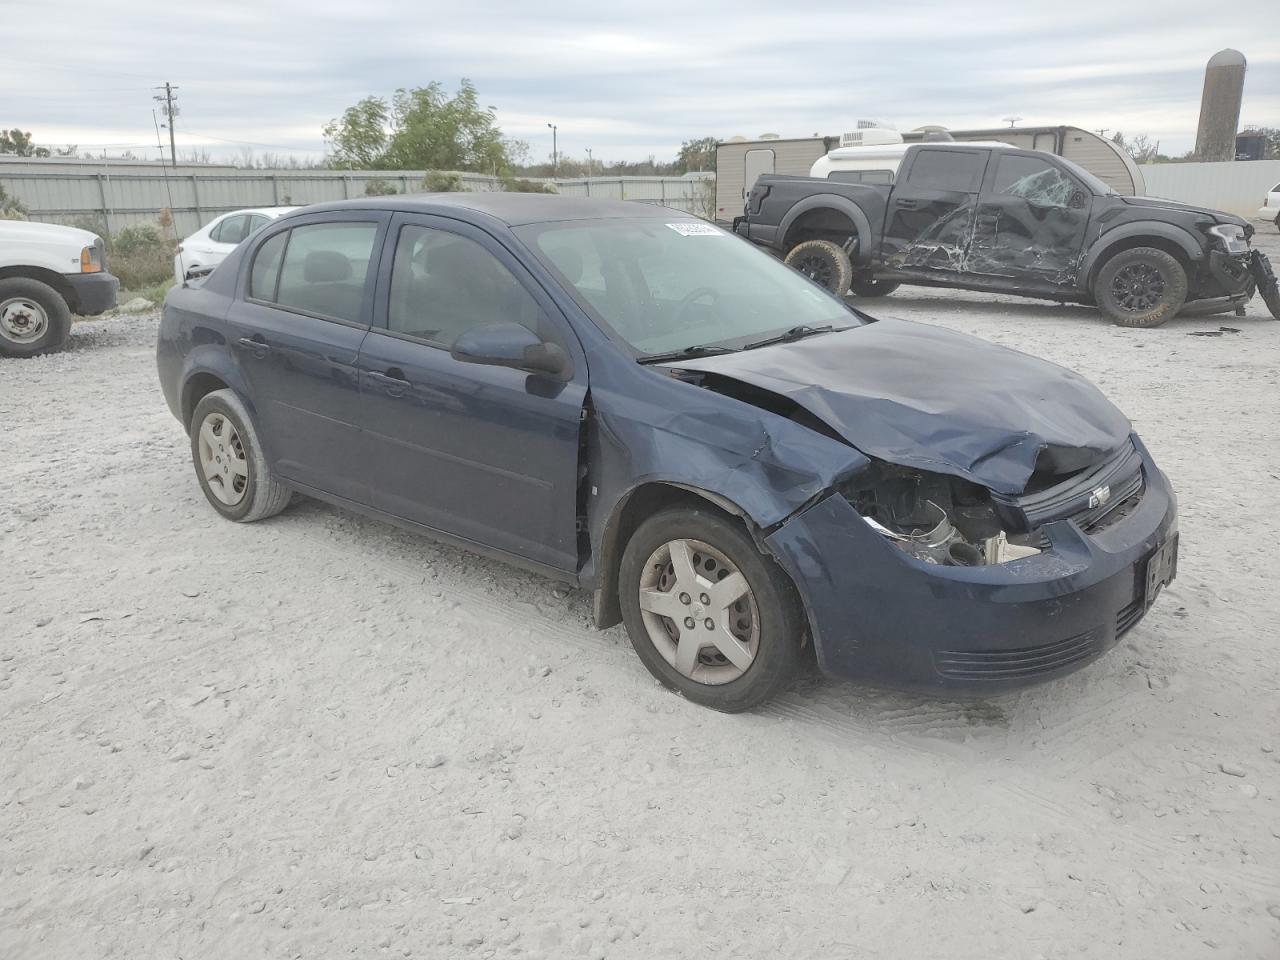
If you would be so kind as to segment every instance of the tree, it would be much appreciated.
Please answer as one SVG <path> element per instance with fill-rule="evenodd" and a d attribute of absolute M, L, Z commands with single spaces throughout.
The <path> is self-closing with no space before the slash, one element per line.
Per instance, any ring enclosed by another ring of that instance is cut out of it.
<path fill-rule="evenodd" d="M 50 149 L 36 146 L 29 131 L 25 132 L 16 127 L 8 130 L 0 130 L 0 154 L 9 154 L 21 157 L 50 157 Z"/>
<path fill-rule="evenodd" d="M 716 154 L 718 141 L 715 137 L 709 136 L 683 142 L 675 162 L 676 172 L 681 174 L 693 171 L 713 171 L 715 167 Z"/>
<path fill-rule="evenodd" d="M 1117 130 L 1111 138 L 1112 142 L 1129 153 L 1134 160 L 1139 163 L 1150 163 L 1157 162 L 1158 156 L 1158 145 L 1152 142 L 1149 136 L 1145 134 L 1136 135 L 1131 140 L 1127 140 L 1121 131 Z"/>
<path fill-rule="evenodd" d="M 1251 126 L 1242 132 L 1249 135 L 1262 136 L 1265 140 L 1264 159 L 1280 159 L 1280 127 Z"/>
<path fill-rule="evenodd" d="M 397 89 L 390 102 L 376 96 L 366 97 L 326 125 L 324 133 L 334 165 L 350 169 L 419 169 L 473 171 L 502 174 L 510 171 L 516 159 L 527 155 L 527 145 L 506 139 L 497 125 L 493 107 L 481 107 L 475 86 L 464 77 L 456 94 L 450 97 L 437 81 L 423 87 Z"/>

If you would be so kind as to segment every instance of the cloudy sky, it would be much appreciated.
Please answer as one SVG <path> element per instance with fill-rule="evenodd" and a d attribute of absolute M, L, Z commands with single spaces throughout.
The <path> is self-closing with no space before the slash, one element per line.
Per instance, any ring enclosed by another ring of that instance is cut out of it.
<path fill-rule="evenodd" d="M 6 69 L 0 72 L 0 127 L 22 126 L 44 143 L 156 153 L 150 87 L 168 80 L 180 87 L 179 150 L 200 146 L 221 157 L 250 145 L 259 152 L 321 153 L 323 123 L 363 96 L 439 80 L 452 89 L 463 75 L 472 79 L 507 134 L 528 141 L 536 159 L 551 154 L 550 121 L 558 124 L 562 154 L 610 159 L 670 158 L 683 140 L 700 136 L 837 134 L 864 118 L 882 119 L 905 130 L 928 122 L 961 128 L 999 126 L 1003 117 L 1147 134 L 1170 153 L 1188 150 L 1194 141 L 1204 61 L 1223 46 L 1240 48 L 1250 60 L 1241 121 L 1280 127 L 1280 27 L 1275 0 L 1016 3 L 896 3 L 822 2 L 753 4 L 747 0 L 708 0 L 687 4 L 534 3 L 359 0 L 212 0 L 186 4 L 154 0 L 0 0 Z"/>

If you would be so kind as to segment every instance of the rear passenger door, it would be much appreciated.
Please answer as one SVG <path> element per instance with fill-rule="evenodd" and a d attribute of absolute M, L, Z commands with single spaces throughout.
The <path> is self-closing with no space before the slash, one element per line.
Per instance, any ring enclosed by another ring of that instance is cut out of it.
<path fill-rule="evenodd" d="M 368 501 L 359 429 L 358 352 L 370 326 L 377 259 L 389 214 L 352 211 L 291 220 L 288 228 L 272 231 L 246 257 L 248 267 L 241 279 L 242 296 L 235 300 L 228 316 L 232 348 L 244 376 L 267 454 L 282 476 L 293 482 L 363 503 Z"/>
<path fill-rule="evenodd" d="M 585 358 L 574 335 L 548 295 L 506 249 L 478 228 L 445 218 L 420 215 L 396 215 L 383 259 L 377 317 L 360 355 L 360 393 L 373 503 L 390 514 L 559 570 L 576 571 L 580 428 L 587 381 Z M 465 330 L 497 322 L 523 323 L 546 341 L 558 343 L 573 359 L 573 379 L 564 383 L 511 368 L 460 362 L 449 354 L 454 340 Z"/>
<path fill-rule="evenodd" d="M 977 148 L 925 148 L 908 157 L 890 196 L 881 255 L 890 268 L 908 273 L 959 273 L 965 270 L 977 199 L 989 154 L 988 150 Z"/>

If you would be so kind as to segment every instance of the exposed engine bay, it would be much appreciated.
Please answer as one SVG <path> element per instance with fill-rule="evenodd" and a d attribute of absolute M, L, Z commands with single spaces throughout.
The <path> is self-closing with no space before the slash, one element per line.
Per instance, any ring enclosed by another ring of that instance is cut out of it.
<path fill-rule="evenodd" d="M 1002 563 L 1040 553 L 1027 534 L 1011 536 L 1003 529 L 987 489 L 963 479 L 875 461 L 870 469 L 850 482 L 843 493 L 868 523 L 904 552 L 926 563 L 955 566 L 974 566 Z"/>

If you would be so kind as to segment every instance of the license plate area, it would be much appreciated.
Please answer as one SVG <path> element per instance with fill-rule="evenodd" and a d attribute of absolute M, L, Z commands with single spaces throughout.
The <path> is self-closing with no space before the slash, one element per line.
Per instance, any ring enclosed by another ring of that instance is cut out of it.
<path fill-rule="evenodd" d="M 1175 579 L 1177 570 L 1178 546 L 1178 536 L 1176 535 L 1156 550 L 1154 554 L 1148 559 L 1146 567 L 1145 606 L 1149 608 L 1154 602 L 1163 587 Z"/>

